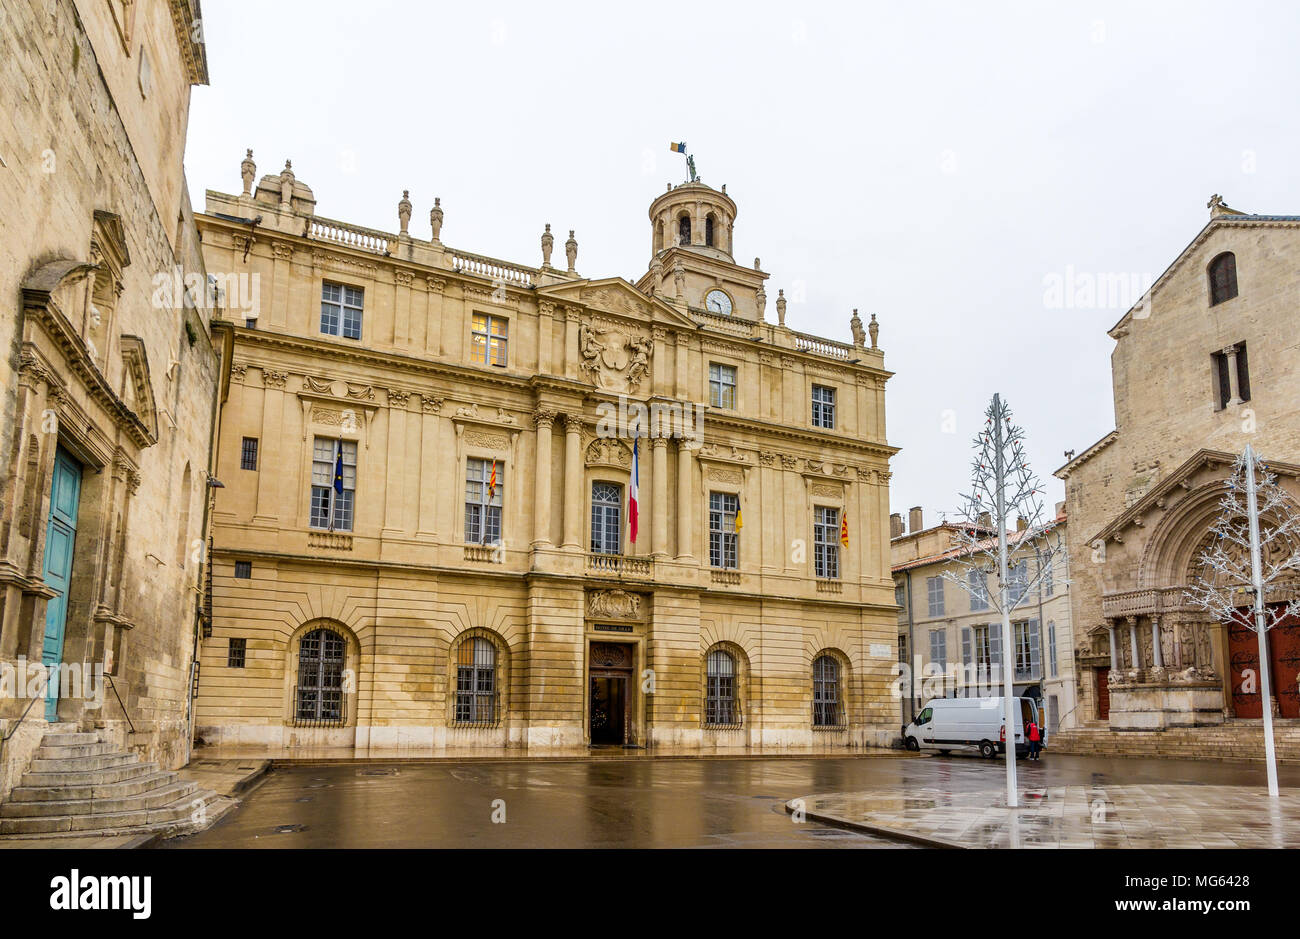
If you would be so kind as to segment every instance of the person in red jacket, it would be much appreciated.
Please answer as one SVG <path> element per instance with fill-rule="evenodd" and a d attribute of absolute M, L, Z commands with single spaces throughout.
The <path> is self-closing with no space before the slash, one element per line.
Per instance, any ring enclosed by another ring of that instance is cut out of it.
<path fill-rule="evenodd" d="M 1029 759 L 1038 761 L 1041 747 L 1041 734 L 1037 723 L 1031 720 L 1027 725 L 1027 735 L 1029 750 Z"/>

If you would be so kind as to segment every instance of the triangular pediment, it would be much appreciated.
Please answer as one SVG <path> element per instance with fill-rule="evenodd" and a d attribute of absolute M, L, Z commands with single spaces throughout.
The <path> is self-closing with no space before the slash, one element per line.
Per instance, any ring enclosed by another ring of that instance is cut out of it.
<path fill-rule="evenodd" d="M 594 280 L 571 281 L 542 288 L 536 292 L 539 298 L 546 298 L 558 302 L 577 304 L 604 314 L 626 317 L 643 323 L 670 326 L 694 331 L 698 328 L 696 323 L 666 303 L 643 293 L 623 278 L 613 277 Z"/>
<path fill-rule="evenodd" d="M 142 340 L 135 336 L 123 335 L 121 339 L 123 370 L 121 400 L 144 426 L 151 443 L 158 439 L 157 413 L 146 352 Z"/>

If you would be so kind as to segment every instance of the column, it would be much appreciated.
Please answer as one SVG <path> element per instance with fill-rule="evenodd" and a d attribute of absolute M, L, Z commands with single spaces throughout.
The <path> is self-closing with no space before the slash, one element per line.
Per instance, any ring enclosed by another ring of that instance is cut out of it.
<path fill-rule="evenodd" d="M 693 509 L 692 486 L 692 455 L 684 440 L 678 440 L 678 485 L 677 508 L 678 515 L 677 558 L 684 559 L 692 557 L 692 546 L 691 542 Z"/>
<path fill-rule="evenodd" d="M 1119 662 L 1119 654 L 1115 624 L 1112 622 L 1107 626 L 1109 638 L 1111 671 L 1118 672 L 1120 667 Z"/>
<path fill-rule="evenodd" d="M 1152 662 L 1154 668 L 1163 668 L 1163 661 L 1161 645 L 1161 625 L 1159 616 L 1151 616 L 1152 650 L 1153 648 Z"/>
<path fill-rule="evenodd" d="M 1221 350 L 1228 365 L 1230 393 L 1228 404 L 1233 405 L 1241 404 L 1236 346 L 1231 346 Z"/>
<path fill-rule="evenodd" d="M 538 330 L 538 358 L 537 369 L 539 374 L 552 374 L 553 315 L 555 307 L 554 301 L 544 300 L 539 303 Z"/>
<path fill-rule="evenodd" d="M 583 476 L 581 458 L 581 416 L 573 413 L 564 415 L 566 434 L 563 527 L 563 547 L 577 549 L 581 547 L 582 492 Z"/>
<path fill-rule="evenodd" d="M 1137 627 L 1137 617 L 1131 616 L 1126 618 L 1129 626 L 1131 654 L 1131 667 L 1135 670 L 1140 670 L 1140 657 Z"/>
<path fill-rule="evenodd" d="M 659 436 L 652 439 L 651 444 L 653 453 L 652 472 L 652 497 L 650 505 L 652 516 L 652 555 L 657 556 L 665 556 L 668 552 L 667 534 L 668 530 L 667 492 L 668 488 L 667 471 L 667 438 Z"/>
<path fill-rule="evenodd" d="M 676 351 L 676 398 L 689 400 L 691 396 L 688 386 L 688 379 L 689 339 L 686 333 L 677 332 L 675 345 Z"/>
<path fill-rule="evenodd" d="M 534 514 L 534 531 L 533 546 L 551 546 L 550 536 L 551 514 L 550 498 L 551 494 L 551 475 L 552 461 L 551 452 L 553 424 L 556 416 L 554 411 L 539 408 L 534 415 L 536 427 L 536 447 L 535 490 L 533 510 Z M 545 316 L 543 320 L 549 327 L 550 317 Z"/>

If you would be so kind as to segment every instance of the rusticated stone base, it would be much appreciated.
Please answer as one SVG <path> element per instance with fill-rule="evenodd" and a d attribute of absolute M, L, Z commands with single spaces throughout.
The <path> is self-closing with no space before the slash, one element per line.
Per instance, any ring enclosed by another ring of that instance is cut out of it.
<path fill-rule="evenodd" d="M 1222 688 L 1217 682 L 1174 682 L 1163 681 L 1115 685 L 1110 688 L 1109 728 L 1113 731 L 1163 731 L 1176 728 L 1217 726 L 1224 722 L 1224 704 Z"/>

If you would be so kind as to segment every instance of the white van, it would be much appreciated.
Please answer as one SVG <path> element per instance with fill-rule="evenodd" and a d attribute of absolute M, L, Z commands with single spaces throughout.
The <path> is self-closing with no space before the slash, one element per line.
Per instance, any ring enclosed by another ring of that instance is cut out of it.
<path fill-rule="evenodd" d="M 1003 715 L 1005 699 L 1000 697 L 932 699 L 903 730 L 904 742 L 908 750 L 936 749 L 945 754 L 955 749 L 976 748 L 986 758 L 1005 752 L 1005 739 L 1003 735 Z M 1014 729 L 1014 743 L 1018 758 L 1028 754 L 1028 741 L 1025 735 L 1025 727 L 1031 720 L 1040 728 L 1040 745 L 1046 749 L 1047 736 L 1036 701 L 1030 697 L 1012 698 L 1021 717 Z"/>

